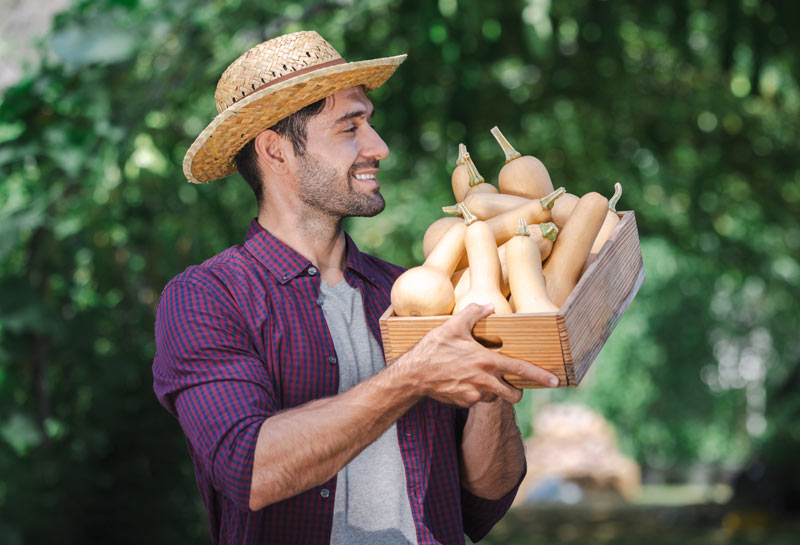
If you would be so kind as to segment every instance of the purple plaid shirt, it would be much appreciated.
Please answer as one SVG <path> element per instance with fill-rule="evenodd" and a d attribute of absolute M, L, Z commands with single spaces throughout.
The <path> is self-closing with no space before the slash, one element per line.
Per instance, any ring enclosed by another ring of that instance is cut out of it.
<path fill-rule="evenodd" d="M 254 219 L 243 244 L 234 246 L 198 266 L 192 266 L 169 282 L 161 295 L 155 326 L 157 349 L 153 366 L 155 391 L 161 404 L 180 421 L 193 462 L 197 483 L 209 515 L 214 544 L 329 544 L 336 489 L 336 477 L 296 496 L 254 512 L 248 508 L 255 446 L 262 422 L 275 413 L 323 397 L 337 395 L 339 375 L 337 357 L 320 302 L 320 275 L 311 262 L 263 229 Z M 467 412 L 425 398 L 397 421 L 397 432 L 406 474 L 407 488 L 419 544 L 464 544 L 464 531 L 474 542 L 484 536 L 509 508 L 517 488 L 500 500 L 480 499 L 459 486 L 458 448 Z M 359 251 L 348 235 L 345 278 L 349 285 L 361 289 L 367 320 L 373 336 L 380 342 L 379 316 L 389 306 L 391 285 L 403 269 Z"/>

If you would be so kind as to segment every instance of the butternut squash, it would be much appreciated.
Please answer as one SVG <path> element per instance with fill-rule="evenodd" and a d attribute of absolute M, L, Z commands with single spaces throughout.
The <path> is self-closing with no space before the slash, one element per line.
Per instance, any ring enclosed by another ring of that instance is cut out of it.
<path fill-rule="evenodd" d="M 620 221 L 618 214 L 617 216 L 616 206 L 621 196 L 622 192 L 621 184 L 615 182 L 614 186 L 615 190 L 614 194 L 609 201 L 608 211 L 605 219 L 600 231 L 593 244 L 591 251 L 592 254 L 598 254 Z"/>
<path fill-rule="evenodd" d="M 565 301 L 577 283 L 582 266 L 589 254 L 593 243 L 604 221 L 608 208 L 608 199 L 597 193 L 591 192 L 582 196 L 560 233 L 554 245 L 552 252 L 543 269 L 548 297 L 552 302 L 560 307 Z"/>
<path fill-rule="evenodd" d="M 559 308 L 548 299 L 542 269 L 542 260 L 538 246 L 531 237 L 525 220 L 521 218 L 515 235 L 504 245 L 506 249 L 505 256 L 508 273 L 508 280 L 514 303 L 514 313 L 534 313 L 557 312 Z"/>
<path fill-rule="evenodd" d="M 532 200 L 526 199 L 523 205 L 512 209 L 486 220 L 487 223 L 495 234 L 496 246 L 500 246 L 513 236 L 519 217 L 524 218 L 528 224 L 547 222 L 550 220 L 550 209 L 566 190 L 562 187 L 542 198 Z M 438 220 L 431 225 L 425 235 L 423 242 L 423 253 L 427 258 L 427 253 L 433 248 L 444 230 L 442 228 L 445 224 L 442 220 L 453 222 L 461 221 L 457 218 L 447 217 Z M 469 266 L 468 258 L 465 254 L 455 269 L 461 269 Z M 466 203 L 458 203 L 457 208 Z M 438 221 L 442 223 L 434 228 Z M 542 249 L 543 253 L 550 251 Z"/>
<path fill-rule="evenodd" d="M 390 293 L 391 303 L 395 314 L 399 316 L 429 316 L 450 314 L 455 303 L 454 288 L 450 280 L 456 265 L 465 249 L 465 235 L 467 227 L 465 222 L 461 221 L 450 227 L 422 265 L 407 270 L 396 279 Z"/>
<path fill-rule="evenodd" d="M 529 200 L 523 205 L 493 217 L 485 220 L 487 224 L 495 234 L 496 246 L 500 246 L 509 240 L 513 236 L 519 217 L 525 218 L 530 223 L 548 222 L 550 215 L 549 210 L 564 191 L 564 188 L 559 188 L 546 197 L 539 199 Z M 469 267 L 468 255 L 464 255 L 458 265 L 457 269 Z M 549 249 L 542 248 L 543 253 L 549 253 Z"/>
<path fill-rule="evenodd" d="M 530 231 L 530 239 L 536 243 L 541 260 L 547 259 L 552 249 L 553 244 L 557 237 L 559 229 L 551 222 L 540 224 L 535 228 Z M 458 301 L 469 291 L 470 283 L 469 267 L 456 272 L 453 276 L 452 280 L 455 286 L 455 293 L 456 301 Z M 498 247 L 498 256 L 501 266 L 501 272 L 500 285 L 501 291 L 507 298 L 511 291 L 509 285 L 508 271 L 506 261 L 506 252 L 509 241 Z"/>
<path fill-rule="evenodd" d="M 507 298 L 510 292 L 508 282 L 507 270 L 505 263 L 505 253 L 506 249 L 504 244 L 497 248 L 498 259 L 500 263 L 500 275 L 499 284 L 501 292 Z M 456 304 L 461 299 L 469 292 L 471 284 L 470 275 L 470 267 L 461 270 L 464 272 L 456 279 L 455 286 L 455 294 Z"/>
<path fill-rule="evenodd" d="M 508 195 L 500 193 L 474 193 L 468 195 L 463 201 L 477 218 L 481 220 L 485 220 L 527 203 L 530 199 L 513 195 Z M 457 204 L 441 208 L 444 213 L 454 215 L 459 214 Z"/>
<path fill-rule="evenodd" d="M 616 210 L 616 206 L 622 193 L 622 188 L 620 183 L 614 183 L 615 192 L 609 200 L 609 208 L 602 226 L 594 242 L 586 261 L 582 267 L 581 276 L 585 271 L 597 258 L 601 250 L 619 223 L 620 219 Z"/>
<path fill-rule="evenodd" d="M 454 195 L 457 201 L 462 201 L 469 188 L 469 177 L 468 170 L 464 162 L 464 158 L 468 154 L 466 146 L 461 142 L 459 145 L 459 154 L 456 162 L 456 166 L 451 175 L 451 183 Z"/>
<path fill-rule="evenodd" d="M 454 225 L 459 223 L 463 223 L 463 219 L 454 217 L 443 217 L 433 222 L 426 231 L 423 238 L 423 254 L 424 258 L 428 257 L 430 253 L 437 244 L 448 229 Z"/>
<path fill-rule="evenodd" d="M 580 197 L 570 193 L 564 193 L 554 204 L 551 210 L 551 219 L 559 228 L 563 228 L 567 220 L 580 199 Z"/>
<path fill-rule="evenodd" d="M 492 303 L 496 314 L 511 314 L 511 308 L 500 288 L 500 279 L 501 269 L 494 234 L 490 228 L 485 222 L 478 220 L 473 221 L 474 217 L 462 203 L 462 214 L 468 224 L 464 238 L 464 243 L 471 267 L 469 272 L 470 280 L 470 289 L 455 305 L 452 313 L 458 313 L 471 303 L 486 304 Z"/>
<path fill-rule="evenodd" d="M 528 224 L 541 223 L 550 221 L 550 210 L 554 204 L 565 191 L 563 187 L 552 192 L 543 198 L 531 200 L 521 206 L 485 220 L 495 234 L 497 245 L 501 245 L 507 241 L 513 236 L 520 218 L 524 218 Z"/>
<path fill-rule="evenodd" d="M 492 134 L 505 153 L 506 159 L 506 165 L 502 167 L 498 177 L 498 183 L 501 193 L 521 196 L 534 199 L 543 197 L 553 191 L 553 185 L 546 167 L 540 160 L 532 156 L 522 156 L 506 139 L 497 126 L 491 129 Z"/>

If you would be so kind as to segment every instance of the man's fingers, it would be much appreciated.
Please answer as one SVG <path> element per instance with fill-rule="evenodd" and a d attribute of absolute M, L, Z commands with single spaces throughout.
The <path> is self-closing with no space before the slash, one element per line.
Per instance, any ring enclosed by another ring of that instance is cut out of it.
<path fill-rule="evenodd" d="M 537 382 L 545 386 L 552 387 L 556 387 L 560 384 L 558 377 L 552 373 L 531 363 L 521 360 L 510 358 L 497 354 L 497 369 L 503 373 L 513 374 L 525 379 Z"/>
<path fill-rule="evenodd" d="M 515 404 L 522 399 L 522 391 L 512 386 L 501 378 L 497 378 L 497 382 L 496 395 L 510 403 Z"/>
<path fill-rule="evenodd" d="M 477 322 L 495 312 L 492 304 L 480 305 L 473 302 L 452 317 L 451 321 L 456 324 L 459 328 L 466 328 L 467 334 L 471 336 L 473 328 Z"/>

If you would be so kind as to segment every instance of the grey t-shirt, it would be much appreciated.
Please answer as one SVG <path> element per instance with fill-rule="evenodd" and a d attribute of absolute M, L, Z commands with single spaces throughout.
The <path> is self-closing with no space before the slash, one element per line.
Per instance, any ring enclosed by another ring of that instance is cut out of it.
<path fill-rule="evenodd" d="M 394 424 L 373 443 L 367 447 L 338 473 L 337 479 L 331 545 L 401 545 L 418 543 L 407 491 L 404 467 L 399 447 L 396 425 Z M 342 280 L 332 287 L 321 281 L 322 307 L 337 355 L 340 375 L 339 393 L 344 392 L 383 369 L 385 362 L 380 346 L 372 335 L 366 322 L 361 293 Z"/>

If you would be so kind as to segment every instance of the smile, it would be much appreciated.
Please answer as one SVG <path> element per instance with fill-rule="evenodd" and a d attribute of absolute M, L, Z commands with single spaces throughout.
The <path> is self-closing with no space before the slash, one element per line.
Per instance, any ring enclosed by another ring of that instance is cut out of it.
<path fill-rule="evenodd" d="M 355 174 L 354 177 L 359 180 L 375 180 L 376 178 L 375 174 Z"/>

